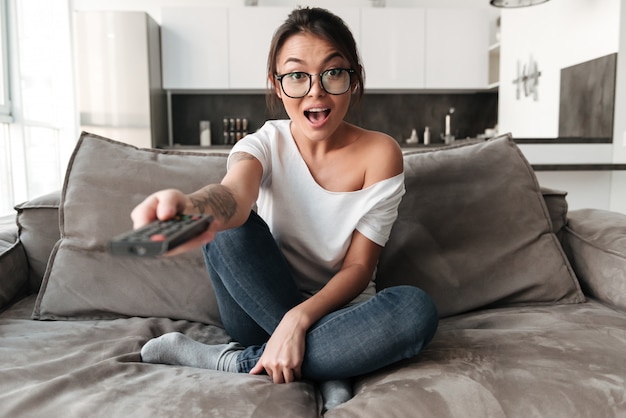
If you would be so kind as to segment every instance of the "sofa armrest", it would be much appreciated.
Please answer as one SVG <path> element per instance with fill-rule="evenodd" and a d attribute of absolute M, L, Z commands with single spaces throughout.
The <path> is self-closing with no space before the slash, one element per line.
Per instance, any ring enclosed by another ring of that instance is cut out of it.
<path fill-rule="evenodd" d="M 46 195 L 41 196 L 16 206 L 17 214 L 17 224 L 19 228 L 19 236 L 25 251 L 29 268 L 29 292 L 38 293 L 47 265 L 48 259 L 55 244 L 60 239 L 59 220 L 60 190 Z"/>
<path fill-rule="evenodd" d="M 586 294 L 618 309 L 626 310 L 626 215 L 610 211 L 594 209 L 582 209 L 569 212 L 563 240 L 563 247 L 580 282 L 581 287 Z"/>
<path fill-rule="evenodd" d="M 23 292 L 27 289 L 28 285 L 29 270 L 25 252 L 23 246 L 19 240 L 17 226 L 7 227 L 3 224 L 0 228 L 0 311 L 7 307 L 12 302 Z"/>

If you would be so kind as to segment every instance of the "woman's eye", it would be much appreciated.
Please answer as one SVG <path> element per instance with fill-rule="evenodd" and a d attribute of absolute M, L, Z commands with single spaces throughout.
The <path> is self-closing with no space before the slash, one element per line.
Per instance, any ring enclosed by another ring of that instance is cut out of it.
<path fill-rule="evenodd" d="M 295 72 L 288 74 L 288 78 L 289 78 L 293 81 L 299 81 L 305 78 L 306 78 L 305 74 L 301 72 Z"/>

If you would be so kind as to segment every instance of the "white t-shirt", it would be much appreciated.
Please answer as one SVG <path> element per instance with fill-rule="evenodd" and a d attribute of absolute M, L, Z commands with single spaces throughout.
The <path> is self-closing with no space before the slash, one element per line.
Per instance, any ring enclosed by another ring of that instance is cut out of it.
<path fill-rule="evenodd" d="M 340 269 L 350 244 L 355 229 L 380 246 L 385 246 L 398 213 L 397 209 L 405 190 L 403 173 L 371 185 L 361 190 L 350 192 L 332 192 L 321 187 L 311 174 L 291 134 L 289 120 L 267 121 L 258 131 L 245 137 L 234 146 L 230 155 L 237 152 L 249 153 L 259 160 L 263 168 L 262 182 L 257 203 L 259 215 L 264 219 L 292 269 L 300 290 L 307 298 L 320 290 Z M 373 278 L 368 287 L 355 301 L 365 300 L 375 294 Z"/>

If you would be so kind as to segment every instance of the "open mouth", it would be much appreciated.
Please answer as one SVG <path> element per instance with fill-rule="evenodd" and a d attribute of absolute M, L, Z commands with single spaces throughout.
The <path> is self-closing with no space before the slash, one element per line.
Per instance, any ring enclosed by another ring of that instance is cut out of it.
<path fill-rule="evenodd" d="M 330 109 L 326 108 L 314 108 L 307 110 L 304 112 L 305 116 L 310 122 L 315 123 L 319 123 L 323 121 L 328 117 L 330 113 Z"/>

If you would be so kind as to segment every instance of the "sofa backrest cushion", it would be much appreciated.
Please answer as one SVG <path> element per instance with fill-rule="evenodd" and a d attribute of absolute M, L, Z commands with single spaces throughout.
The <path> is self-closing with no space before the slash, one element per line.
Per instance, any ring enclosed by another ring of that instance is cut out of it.
<path fill-rule="evenodd" d="M 405 155 L 406 193 L 399 208 L 399 215 L 380 260 L 377 278 L 378 289 L 400 284 L 410 284 L 420 287 L 433 297 L 442 318 L 476 309 L 501 305 L 526 304 L 578 303 L 584 300 L 579 284 L 553 230 L 553 225 L 534 172 L 511 137 L 508 135 L 479 143 Z"/>
<path fill-rule="evenodd" d="M 561 243 L 564 232 L 564 228 L 567 224 L 568 206 L 567 199 L 566 201 L 567 192 L 565 191 L 554 189 L 547 187 L 541 187 L 540 190 L 548 210 L 549 216 L 552 223 L 552 230 L 556 235 Z"/>
<path fill-rule="evenodd" d="M 174 257 L 148 258 L 112 256 L 106 249 L 111 238 L 132 228 L 130 213 L 133 208 L 151 193 L 164 188 L 178 188 L 187 193 L 194 191 L 209 183 L 219 182 L 226 172 L 226 155 L 142 149 L 83 132 L 70 160 L 61 196 L 60 223 L 61 238 L 52 252 L 32 316 L 37 319 L 103 319 L 127 316 L 160 317 L 189 320 L 210 324 L 220 324 L 216 302 L 200 249 Z"/>
<path fill-rule="evenodd" d="M 49 257 L 54 246 L 60 238 L 59 223 L 60 190 L 46 195 L 41 196 L 16 206 L 17 216 L 17 224 L 19 228 L 19 235 L 27 257 L 29 268 L 29 293 L 35 293 L 39 291 Z"/>
<path fill-rule="evenodd" d="M 433 296 L 443 317 L 478 308 L 505 304 L 570 303 L 585 300 L 552 230 L 553 226 L 533 172 L 511 139 L 507 137 L 464 147 L 455 147 L 404 156 L 407 192 L 401 204 L 398 219 L 380 261 L 378 287 L 407 283 L 421 287 Z M 175 187 L 189 193 L 211 182 L 219 182 L 226 171 L 226 155 L 141 149 L 84 132 L 70 160 L 61 196 L 59 223 L 61 238 L 55 245 L 49 260 L 33 314 L 37 319 L 105 319 L 129 316 L 166 317 L 219 325 L 220 321 L 215 298 L 200 250 L 169 258 L 114 257 L 107 252 L 107 244 L 111 238 L 132 228 L 129 211 L 149 194 L 162 188 Z M 42 246 L 41 260 L 47 259 Z"/>
<path fill-rule="evenodd" d="M 60 239 L 59 224 L 59 207 L 61 194 L 59 190 L 33 199 L 16 206 L 17 215 L 16 219 L 19 230 L 19 237 L 25 251 L 28 263 L 29 284 L 27 291 L 31 293 L 37 293 L 40 288 L 49 257 L 56 242 Z M 555 234 L 561 240 L 563 229 L 567 222 L 568 206 L 566 198 L 568 192 L 542 187 L 541 191 L 549 212 Z"/>
<path fill-rule="evenodd" d="M 564 249 L 572 261 L 572 265 L 579 278 L 584 293 L 605 303 L 619 310 L 626 311 L 626 214 L 605 210 L 588 208 L 575 210 L 569 213 L 567 225 L 564 229 Z"/>

